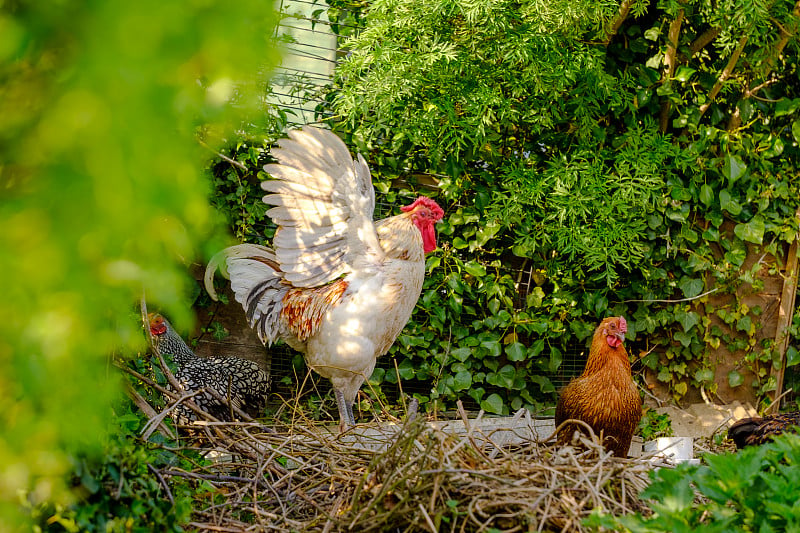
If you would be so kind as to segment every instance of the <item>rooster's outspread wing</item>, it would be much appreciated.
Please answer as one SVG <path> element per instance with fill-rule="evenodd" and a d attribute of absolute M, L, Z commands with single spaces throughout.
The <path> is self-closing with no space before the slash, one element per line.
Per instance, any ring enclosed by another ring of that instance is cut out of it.
<path fill-rule="evenodd" d="M 290 139 L 281 141 L 273 153 L 280 163 L 265 166 L 265 170 L 277 179 L 263 182 L 261 187 L 272 193 L 264 196 L 264 202 L 274 206 L 267 213 L 279 227 L 273 243 L 278 262 L 286 280 L 296 287 L 314 287 L 327 283 L 356 268 L 380 264 L 386 256 L 380 244 L 373 220 L 375 205 L 375 195 L 369 170 L 361 154 L 355 162 L 343 142 L 330 131 L 311 128 L 290 132 Z"/>
<path fill-rule="evenodd" d="M 263 246 L 248 244 L 232 246 L 216 256 L 207 267 L 205 285 L 214 298 L 213 277 L 216 267 L 226 267 L 236 299 L 244 308 L 250 322 L 264 342 L 269 344 L 282 337 L 295 347 L 302 350 L 302 342 L 315 333 L 326 308 L 340 301 L 348 284 L 340 280 L 335 287 L 323 289 L 329 283 L 356 269 L 367 270 L 379 268 L 385 258 L 373 220 L 375 199 L 370 172 L 362 155 L 354 160 L 342 141 L 331 131 L 313 128 L 289 132 L 289 139 L 281 140 L 272 153 L 279 163 L 267 165 L 264 169 L 276 179 L 262 182 L 262 188 L 269 192 L 262 200 L 273 207 L 267 213 L 279 227 L 273 241 L 274 250 Z M 292 288 L 311 289 L 310 293 L 290 292 L 301 300 L 286 308 L 283 303 Z"/>

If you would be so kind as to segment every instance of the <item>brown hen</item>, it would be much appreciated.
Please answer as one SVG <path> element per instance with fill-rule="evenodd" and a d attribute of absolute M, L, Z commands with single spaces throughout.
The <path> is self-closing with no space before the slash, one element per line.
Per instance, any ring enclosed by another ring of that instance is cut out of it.
<path fill-rule="evenodd" d="M 629 449 L 633 434 L 642 416 L 642 402 L 637 388 L 632 379 L 630 361 L 623 345 L 627 328 L 626 320 L 622 316 L 605 318 L 595 330 L 585 370 L 579 377 L 573 379 L 562 391 L 556 408 L 555 417 L 556 426 L 570 419 L 580 420 L 589 425 L 597 436 L 602 436 L 604 447 L 619 457 L 626 457 Z M 574 431 L 581 427 L 576 424 L 566 424 L 559 433 L 559 442 L 565 443 L 570 441 Z"/>

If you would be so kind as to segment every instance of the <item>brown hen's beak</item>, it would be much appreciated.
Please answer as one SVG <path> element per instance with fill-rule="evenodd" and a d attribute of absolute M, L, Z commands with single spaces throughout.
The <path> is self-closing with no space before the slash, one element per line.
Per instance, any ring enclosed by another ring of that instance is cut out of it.
<path fill-rule="evenodd" d="M 625 339 L 625 334 L 624 332 L 620 332 L 615 335 L 620 341 L 624 343 Z"/>

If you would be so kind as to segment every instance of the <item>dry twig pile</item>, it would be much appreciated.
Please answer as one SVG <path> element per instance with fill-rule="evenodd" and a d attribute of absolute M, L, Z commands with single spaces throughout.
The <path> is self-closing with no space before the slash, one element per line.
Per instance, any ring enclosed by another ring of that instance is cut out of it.
<path fill-rule="evenodd" d="M 205 422 L 193 426 L 193 433 L 203 435 L 195 449 L 215 461 L 190 471 L 163 469 L 156 474 L 166 481 L 175 476 L 200 479 L 215 489 L 196 501 L 193 527 L 209 531 L 287 530 L 308 531 L 482 531 L 493 528 L 503 531 L 582 531 L 581 521 L 596 507 L 614 515 L 644 510 L 637 496 L 646 483 L 651 464 L 643 460 L 623 460 L 612 457 L 595 443 L 582 450 L 530 441 L 513 447 L 494 445 L 493 436 L 474 429 L 464 435 L 453 435 L 419 419 L 403 426 L 389 425 L 338 435 L 323 427 L 274 424 Z"/>

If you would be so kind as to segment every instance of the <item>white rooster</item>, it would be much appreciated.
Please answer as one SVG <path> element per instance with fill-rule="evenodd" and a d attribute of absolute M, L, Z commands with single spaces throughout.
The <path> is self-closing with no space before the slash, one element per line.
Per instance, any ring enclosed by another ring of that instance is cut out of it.
<path fill-rule="evenodd" d="M 354 161 L 345 144 L 331 131 L 308 127 L 293 131 L 271 153 L 279 161 L 264 168 L 275 180 L 261 182 L 268 194 L 262 200 L 273 207 L 267 213 L 278 226 L 271 248 L 246 243 L 227 248 L 212 258 L 206 270 L 205 287 L 214 300 L 213 274 L 221 265 L 231 281 L 231 286 L 250 323 L 265 344 L 281 339 L 303 354 L 309 367 L 332 382 L 339 410 L 341 431 L 355 423 L 352 407 L 360 386 L 372 374 L 378 357 L 386 353 L 408 321 L 420 295 L 425 275 L 425 254 L 437 248 L 434 226 L 443 216 L 443 211 L 433 200 L 423 196 L 402 209 L 402 214 L 374 222 L 375 196 L 367 163 L 361 155 Z"/>

